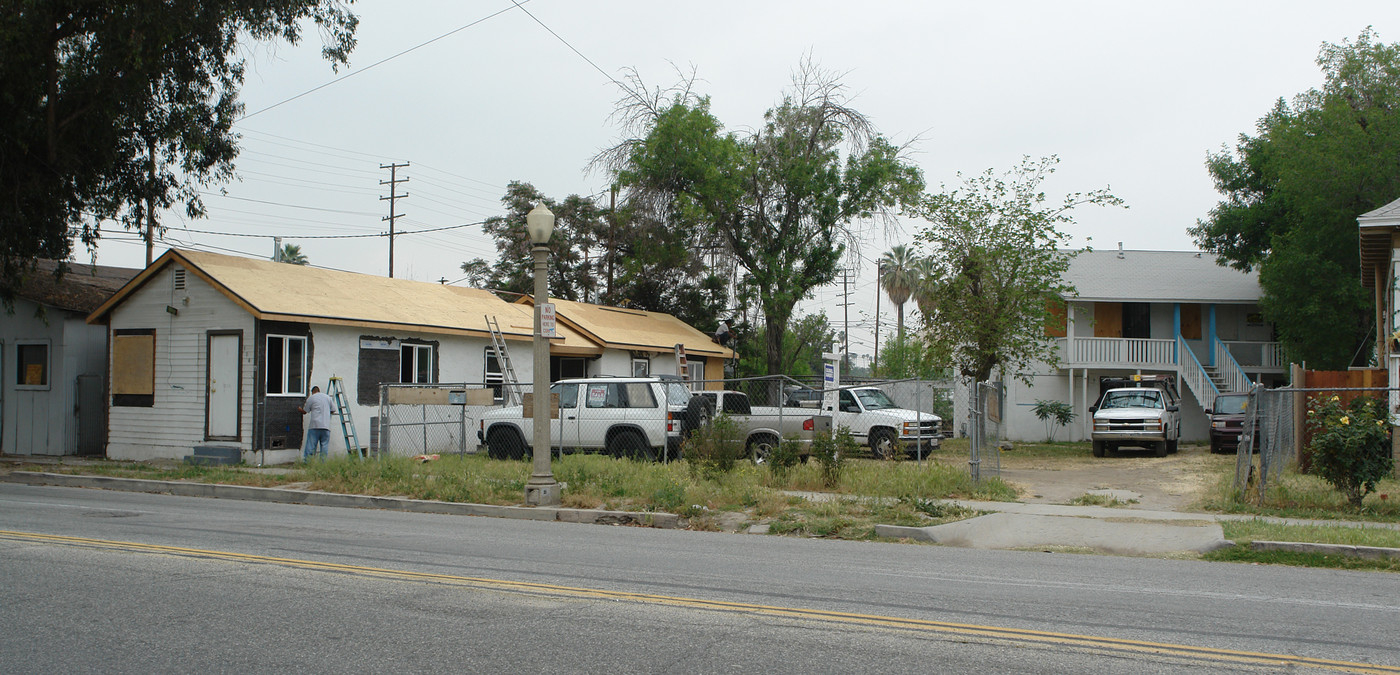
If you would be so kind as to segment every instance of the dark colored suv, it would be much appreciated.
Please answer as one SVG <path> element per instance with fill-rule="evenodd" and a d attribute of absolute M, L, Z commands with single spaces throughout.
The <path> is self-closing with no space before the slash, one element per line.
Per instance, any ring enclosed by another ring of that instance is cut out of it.
<path fill-rule="evenodd" d="M 1226 393 L 1218 395 L 1210 408 L 1205 411 L 1210 417 L 1210 449 L 1212 453 L 1236 452 L 1242 435 L 1243 424 L 1246 416 L 1249 395 L 1244 393 Z"/>

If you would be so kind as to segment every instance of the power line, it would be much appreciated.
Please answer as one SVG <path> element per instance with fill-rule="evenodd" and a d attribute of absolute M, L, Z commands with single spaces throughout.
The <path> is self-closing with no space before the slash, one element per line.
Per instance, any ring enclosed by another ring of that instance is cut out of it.
<path fill-rule="evenodd" d="M 349 73 L 306 91 L 238 118 L 237 123 L 300 98 L 325 88 L 414 51 L 490 19 L 517 7 L 523 9 L 520 1 L 514 0 L 514 7 L 508 7 L 489 15 L 383 59 L 357 71 Z M 522 0 L 528 2 L 531 0 Z"/>
<path fill-rule="evenodd" d="M 293 208 L 326 212 L 373 217 L 378 215 L 373 213 L 313 207 L 282 203 L 223 194 L 204 191 L 200 191 L 199 194 L 212 197 L 219 197 L 229 199 Z"/>
<path fill-rule="evenodd" d="M 271 234 L 262 234 L 240 233 L 200 230 L 185 228 L 166 228 L 166 231 L 183 232 L 223 236 L 253 238 L 268 238 L 279 237 L 293 239 L 349 239 L 383 237 L 391 236 L 386 232 L 367 234 L 339 235 L 304 235 L 280 233 L 275 235 Z M 482 221 L 420 230 L 397 232 L 393 236 L 397 237 L 458 229 L 482 225 Z"/>
<path fill-rule="evenodd" d="M 523 3 L 530 0 L 511 0 L 518 8 L 577 55 L 610 81 L 621 88 L 625 91 L 629 91 L 623 84 L 619 82 L 571 44 L 548 26 L 523 7 Z"/>

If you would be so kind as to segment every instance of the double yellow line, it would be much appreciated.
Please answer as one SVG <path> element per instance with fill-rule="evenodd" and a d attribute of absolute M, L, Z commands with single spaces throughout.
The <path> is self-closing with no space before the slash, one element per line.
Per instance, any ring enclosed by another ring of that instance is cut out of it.
<path fill-rule="evenodd" d="M 333 572 L 385 579 L 438 583 L 488 590 L 517 592 L 564 598 L 627 601 L 696 609 L 771 616 L 928 633 L 1123 653 L 1131 653 L 1272 668 L 1301 667 L 1356 673 L 1400 673 L 1400 667 L 1278 654 L 1242 651 L 1074 634 L 810 609 L 796 608 L 535 583 L 391 569 L 171 546 L 0 530 L 0 540 L 53 544 L 249 563 L 272 564 L 293 568 Z"/>

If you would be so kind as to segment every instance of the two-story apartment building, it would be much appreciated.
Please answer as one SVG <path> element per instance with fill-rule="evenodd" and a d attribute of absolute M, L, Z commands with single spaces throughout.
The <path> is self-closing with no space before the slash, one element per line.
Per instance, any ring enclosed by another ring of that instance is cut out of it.
<path fill-rule="evenodd" d="M 1101 378 L 1149 374 L 1174 375 L 1182 407 L 1182 441 L 1205 441 L 1209 424 L 1204 412 L 1219 392 L 1246 390 L 1250 382 L 1276 383 L 1287 377 L 1271 324 L 1263 319 L 1258 303 L 1260 292 L 1256 274 L 1218 265 L 1210 253 L 1128 250 L 1120 249 L 1086 252 L 1074 258 L 1065 278 L 1077 288 L 1077 294 L 1067 299 L 1063 322 L 1047 329 L 1058 345 L 1061 361 L 1057 369 L 1044 366 L 1029 374 L 1033 385 L 1027 386 L 1008 373 L 1003 436 L 1015 440 L 1044 440 L 1045 426 L 1031 411 L 1037 400 L 1070 401 L 1076 414 L 1075 422 L 1056 436 L 1061 440 L 1087 440 L 1091 423 L 1088 408 L 1097 400 Z"/>

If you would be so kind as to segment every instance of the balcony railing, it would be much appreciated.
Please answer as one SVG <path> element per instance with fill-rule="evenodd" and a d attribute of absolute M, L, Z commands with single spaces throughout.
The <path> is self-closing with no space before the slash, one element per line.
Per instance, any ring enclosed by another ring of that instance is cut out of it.
<path fill-rule="evenodd" d="M 1059 338 L 1063 363 L 1077 367 L 1102 366 L 1120 366 L 1162 368 L 1175 368 L 1175 339 L 1098 338 Z M 1072 354 L 1068 348 L 1068 344 L 1073 346 Z"/>
<path fill-rule="evenodd" d="M 1167 369 L 1177 369 L 1177 341 L 1172 339 L 1099 338 L 1057 338 L 1063 367 L 1133 367 Z M 1239 365 L 1247 369 L 1282 369 L 1279 345 L 1275 342 L 1249 341 L 1222 342 Z"/>
<path fill-rule="evenodd" d="M 1248 368 L 1283 369 L 1280 345 L 1276 342 L 1254 341 L 1233 341 L 1224 343 L 1240 366 Z"/>

